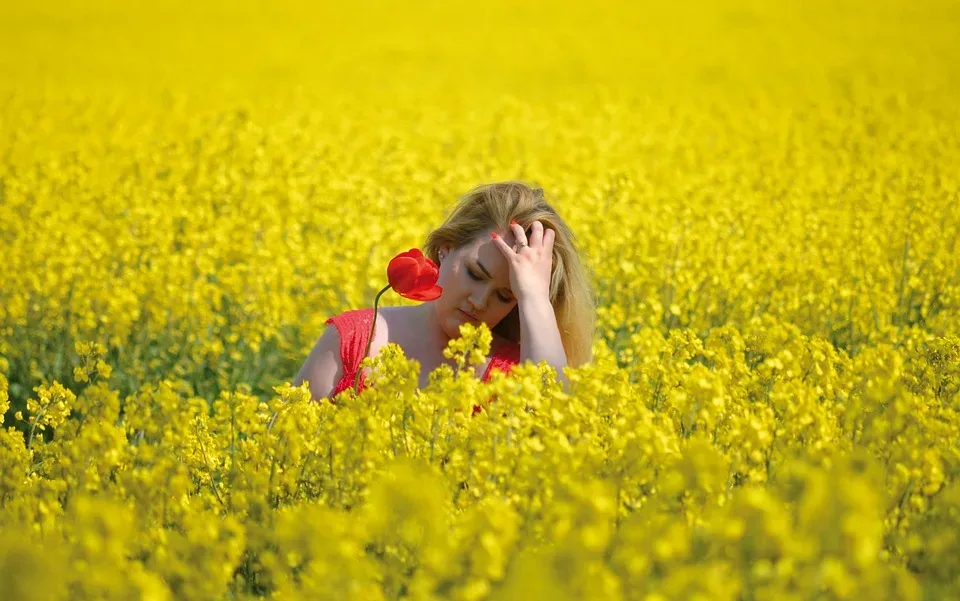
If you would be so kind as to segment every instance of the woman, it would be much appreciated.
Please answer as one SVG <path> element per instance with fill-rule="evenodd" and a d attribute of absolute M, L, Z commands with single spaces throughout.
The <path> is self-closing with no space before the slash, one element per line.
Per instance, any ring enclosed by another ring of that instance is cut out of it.
<path fill-rule="evenodd" d="M 427 386 L 430 372 L 442 364 L 453 364 L 441 354 L 451 338 L 458 337 L 460 324 L 485 322 L 494 334 L 488 361 L 477 367 L 477 376 L 486 380 L 493 368 L 508 372 L 518 361 L 546 362 L 555 368 L 565 386 L 564 365 L 578 366 L 590 361 L 595 315 L 594 299 L 586 271 L 574 246 L 572 232 L 544 198 L 543 191 L 515 180 L 478 186 L 462 197 L 445 222 L 428 236 L 422 252 L 439 266 L 438 285 L 444 288 L 440 298 L 414 306 L 381 307 L 377 312 L 377 324 L 368 356 L 374 357 L 386 343 L 398 343 L 406 356 L 420 362 L 419 388 Z M 313 399 L 330 398 L 354 384 L 356 372 L 366 347 L 374 311 L 370 308 L 347 311 L 326 320 L 335 327 L 326 329 L 306 359 L 293 384 L 308 381 Z M 370 368 L 363 368 L 359 389 L 363 390 Z"/>

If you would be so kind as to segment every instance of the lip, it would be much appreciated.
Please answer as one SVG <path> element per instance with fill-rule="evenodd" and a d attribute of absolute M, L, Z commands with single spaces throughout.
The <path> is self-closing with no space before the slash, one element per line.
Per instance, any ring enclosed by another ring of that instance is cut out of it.
<path fill-rule="evenodd" d="M 470 314 L 462 310 L 459 310 L 462 315 L 469 319 L 473 321 L 479 321 L 477 318 Z"/>

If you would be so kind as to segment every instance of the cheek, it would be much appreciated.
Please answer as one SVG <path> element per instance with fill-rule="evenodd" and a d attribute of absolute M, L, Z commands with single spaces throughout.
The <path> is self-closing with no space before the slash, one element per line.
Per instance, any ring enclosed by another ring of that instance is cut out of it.
<path fill-rule="evenodd" d="M 459 272 L 454 271 L 447 274 L 444 285 L 444 292 L 443 296 L 448 302 L 458 296 L 464 291 L 463 274 Z"/>
<path fill-rule="evenodd" d="M 448 289 L 454 288 L 454 282 L 456 278 L 455 274 L 443 269 L 441 269 L 436 283 L 444 289 L 439 300 L 442 300 L 448 296 Z"/>
<path fill-rule="evenodd" d="M 438 283 L 442 286 L 447 286 L 453 288 L 457 288 L 462 287 L 462 282 L 466 279 L 467 273 L 461 268 L 459 269 L 452 265 L 448 270 L 441 270 L 440 276 L 438 279 Z"/>
<path fill-rule="evenodd" d="M 470 284 L 469 278 L 465 271 L 462 270 L 458 271 L 450 271 L 444 281 L 440 285 L 444 287 L 444 292 L 443 296 L 448 299 L 452 299 L 469 294 Z M 449 289 L 449 295 L 447 292 Z"/>

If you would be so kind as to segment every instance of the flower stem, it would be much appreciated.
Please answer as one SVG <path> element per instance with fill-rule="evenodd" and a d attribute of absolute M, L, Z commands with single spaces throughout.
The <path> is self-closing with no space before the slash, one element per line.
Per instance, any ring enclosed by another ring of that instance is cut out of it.
<path fill-rule="evenodd" d="M 386 292 L 392 288 L 389 284 L 379 292 L 375 298 L 374 307 L 374 313 L 370 332 L 364 353 L 360 360 L 360 363 L 368 355 L 375 332 L 376 321 L 378 310 L 378 304 L 381 296 Z M 358 386 L 362 370 L 362 367 L 358 364 L 357 370 L 354 383 L 354 387 L 359 394 Z"/>

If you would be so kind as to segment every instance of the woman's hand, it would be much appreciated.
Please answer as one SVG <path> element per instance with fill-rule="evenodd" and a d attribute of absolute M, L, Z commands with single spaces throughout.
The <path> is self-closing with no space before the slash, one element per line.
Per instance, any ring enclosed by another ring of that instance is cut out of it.
<path fill-rule="evenodd" d="M 542 223 L 535 221 L 530 226 L 531 231 L 529 241 L 523 227 L 513 220 L 510 225 L 510 231 L 514 234 L 515 243 L 512 247 L 494 231 L 491 235 L 494 243 L 504 255 L 509 265 L 511 289 L 519 302 L 534 300 L 549 300 L 553 245 L 556 233 L 551 229 L 545 230 Z"/>

